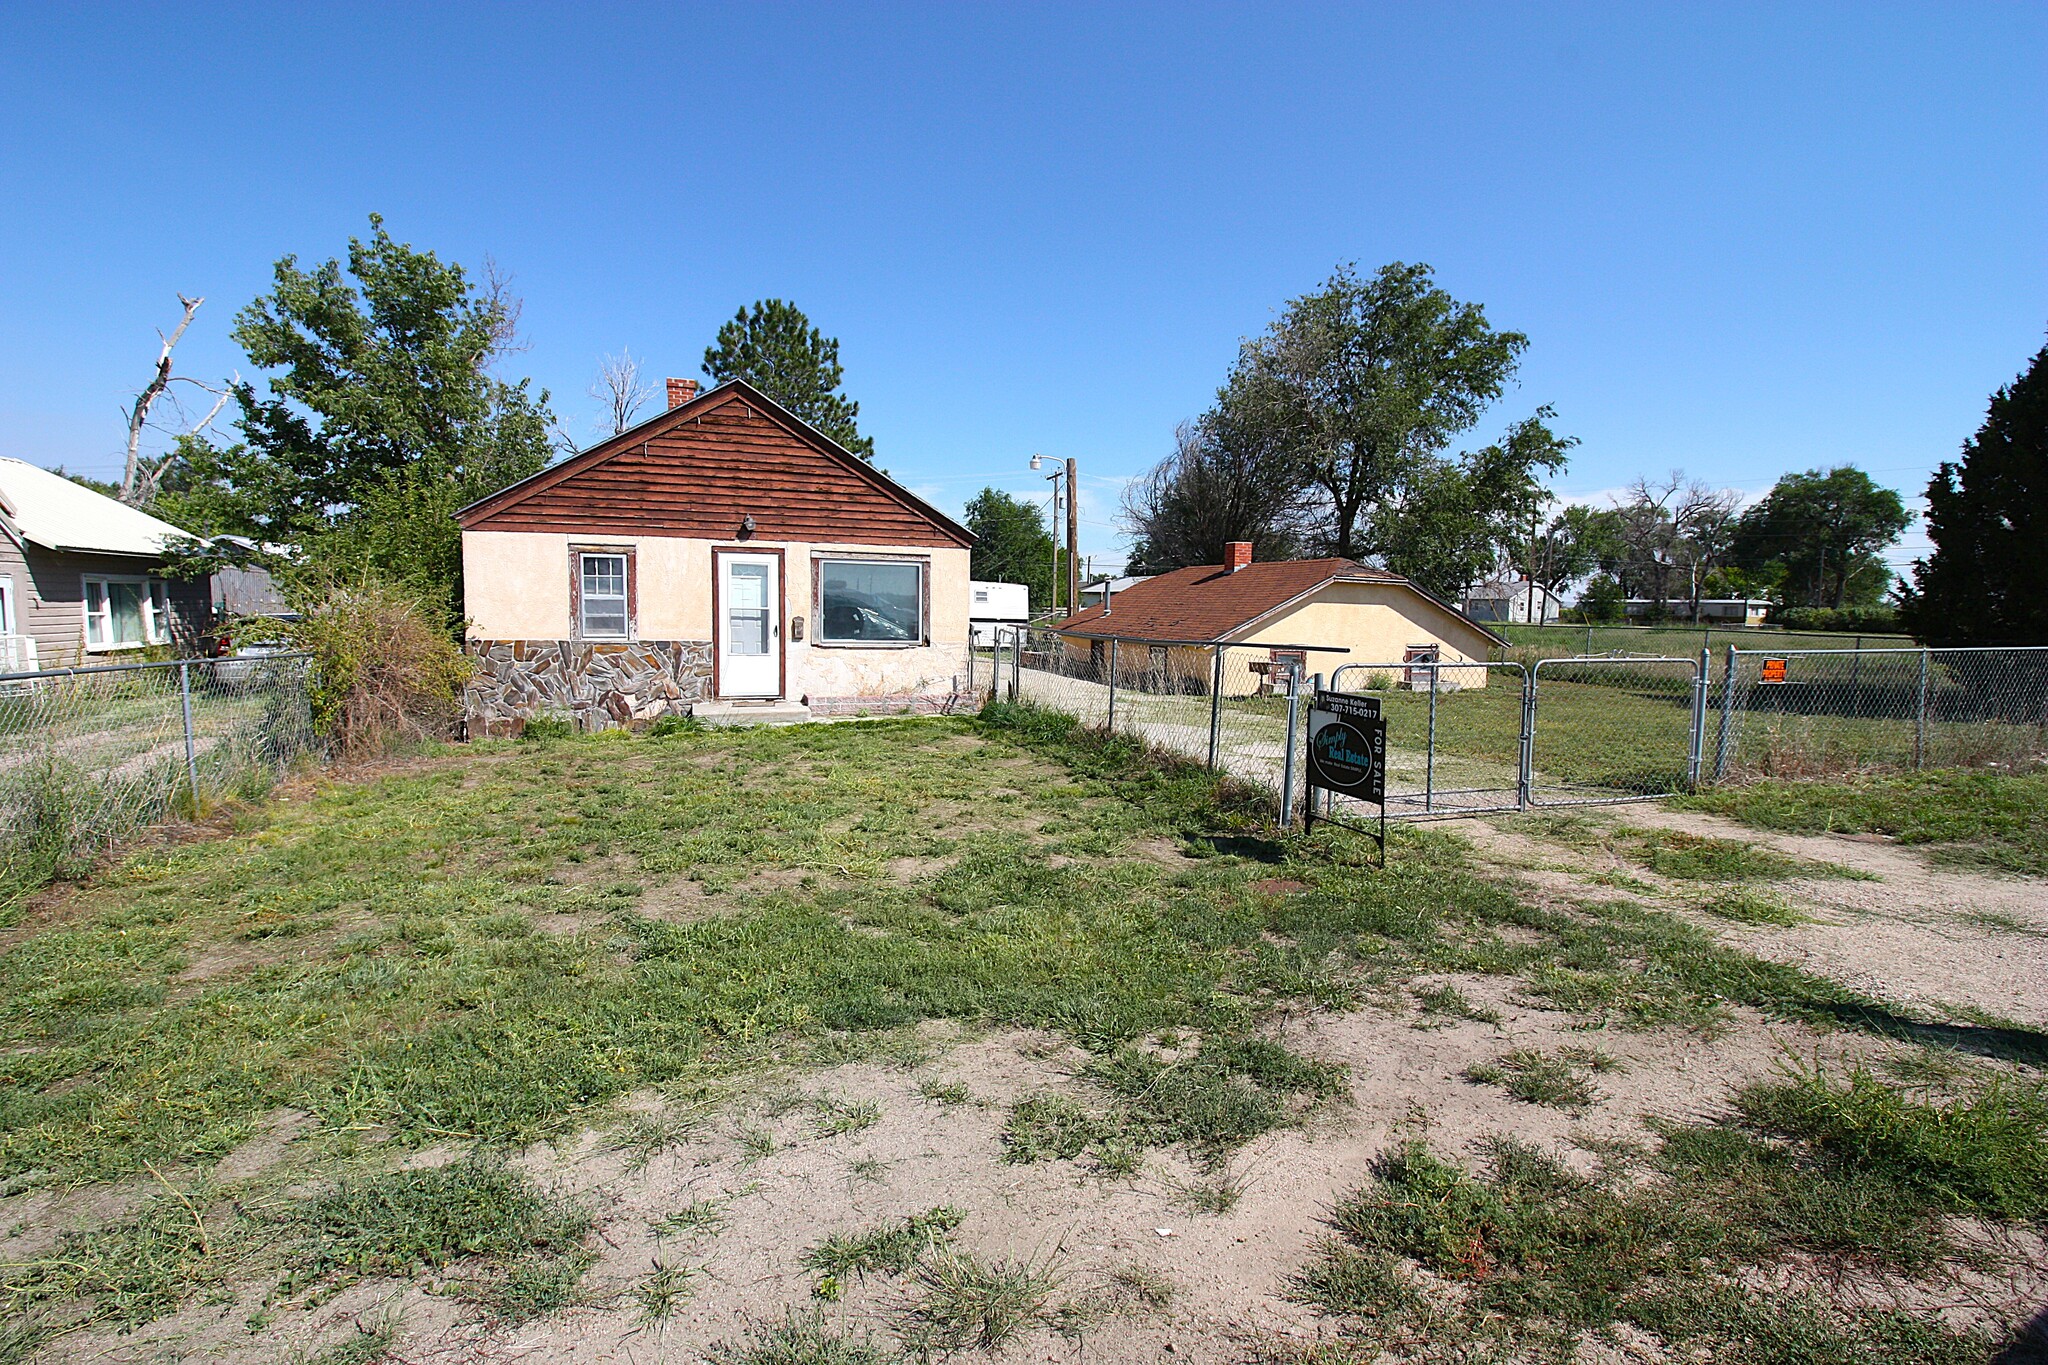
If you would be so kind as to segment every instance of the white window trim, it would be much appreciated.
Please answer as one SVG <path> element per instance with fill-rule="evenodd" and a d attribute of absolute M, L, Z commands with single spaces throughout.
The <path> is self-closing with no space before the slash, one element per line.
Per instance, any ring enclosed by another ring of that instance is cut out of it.
<path fill-rule="evenodd" d="M 85 646 L 88 653 L 108 653 L 147 648 L 170 643 L 168 585 L 165 580 L 146 575 L 130 575 L 89 573 L 81 575 L 81 607 Z M 143 639 L 135 641 L 92 641 L 93 618 L 88 587 L 93 584 L 100 584 L 102 608 L 100 615 L 109 636 L 114 632 L 108 585 L 121 584 L 139 586 Z"/>
<path fill-rule="evenodd" d="M 18 610 L 14 577 L 10 574 L 0 574 L 0 636 L 10 636 L 17 633 Z"/>
<path fill-rule="evenodd" d="M 578 550 L 576 560 L 576 571 L 578 575 L 578 618 L 575 623 L 579 639 L 610 641 L 631 639 L 632 629 L 632 587 L 633 557 L 622 550 Z M 588 593 L 584 576 L 586 563 L 592 557 L 618 560 L 620 567 L 621 592 L 615 597 L 608 595 L 593 599 Z M 592 600 L 609 603 L 616 601 L 623 628 L 616 632 L 594 632 L 588 628 Z"/>
<path fill-rule="evenodd" d="M 901 650 L 929 647 L 931 638 L 930 607 L 930 562 L 926 557 L 813 552 L 812 563 L 816 599 L 813 604 L 815 625 L 811 633 L 813 647 L 831 650 Z M 914 567 L 919 575 L 919 630 L 915 638 L 901 641 L 877 640 L 834 640 L 825 635 L 824 575 L 832 564 L 854 564 Z"/>

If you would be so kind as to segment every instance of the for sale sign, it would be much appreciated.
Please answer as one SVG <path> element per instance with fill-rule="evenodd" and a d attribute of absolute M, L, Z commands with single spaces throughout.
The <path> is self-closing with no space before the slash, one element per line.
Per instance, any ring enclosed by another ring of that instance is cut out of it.
<path fill-rule="evenodd" d="M 1384 804 L 1386 732 L 1378 698 L 1350 694 L 1325 692 L 1316 694 L 1309 715 L 1308 781 L 1312 788 L 1320 788 L 1365 801 Z"/>

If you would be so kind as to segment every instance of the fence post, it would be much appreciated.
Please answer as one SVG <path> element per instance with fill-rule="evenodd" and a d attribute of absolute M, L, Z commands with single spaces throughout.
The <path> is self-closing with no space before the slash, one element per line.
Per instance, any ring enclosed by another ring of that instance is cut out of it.
<path fill-rule="evenodd" d="M 1009 698 L 1012 703 L 1021 702 L 1021 659 L 1023 631 L 1013 630 L 1011 633 L 1012 653 L 1012 666 L 1009 693 Z"/>
<path fill-rule="evenodd" d="M 1927 739 L 1930 668 L 1930 650 L 1923 648 L 1920 654 L 1917 697 L 1914 766 L 1917 771 L 1924 766 Z"/>
<path fill-rule="evenodd" d="M 1435 744 L 1437 729 L 1437 701 L 1440 664 L 1433 662 L 1430 666 L 1430 688 L 1428 706 L 1428 714 L 1425 783 L 1425 812 L 1433 811 L 1433 777 Z"/>
<path fill-rule="evenodd" d="M 1537 674 L 1541 661 L 1539 660 L 1524 673 L 1521 726 L 1518 746 L 1517 809 L 1526 811 L 1530 803 L 1533 780 L 1533 743 L 1537 704 L 1536 697 Z"/>
<path fill-rule="evenodd" d="M 1727 773 L 1733 740 L 1734 713 L 1738 648 L 1730 644 L 1726 654 L 1723 695 L 1717 740 L 1717 748 L 1714 778 L 1717 782 L 1724 779 Z"/>
<path fill-rule="evenodd" d="M 199 796 L 199 781 L 196 760 L 196 746 L 192 710 L 189 671 L 189 661 L 179 661 L 179 675 L 184 741 L 187 766 L 195 812 Z"/>
<path fill-rule="evenodd" d="M 1282 830 L 1291 829 L 1293 808 L 1292 795 L 1295 774 L 1299 694 L 1299 676 L 1297 671 L 1290 669 L 1288 675 L 1285 742 L 1281 780 L 1279 823 Z"/>
<path fill-rule="evenodd" d="M 979 696 L 975 685 L 976 679 L 976 660 L 977 646 L 972 625 L 970 623 L 967 659 L 967 694 L 979 705 Z"/>
<path fill-rule="evenodd" d="M 1209 724 L 1207 766 L 1212 772 L 1218 767 L 1220 736 L 1220 718 L 1224 672 L 1223 662 L 1225 646 L 1219 644 L 1214 647 L 1212 666 L 1211 709 Z"/>
<path fill-rule="evenodd" d="M 1108 698 L 1106 730 L 1113 735 L 1115 728 L 1115 719 L 1118 666 L 1118 637 L 1112 637 L 1109 643 L 1108 660 Z"/>
<path fill-rule="evenodd" d="M 1693 713 L 1688 758 L 1687 789 L 1695 789 L 1699 784 L 1703 759 L 1703 741 L 1711 657 L 1710 649 L 1704 645 L 1700 652 L 1698 669 L 1694 682 Z"/>

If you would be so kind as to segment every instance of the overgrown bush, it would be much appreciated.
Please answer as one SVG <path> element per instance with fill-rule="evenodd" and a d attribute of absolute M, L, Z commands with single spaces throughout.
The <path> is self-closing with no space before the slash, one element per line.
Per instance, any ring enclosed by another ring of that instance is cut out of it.
<path fill-rule="evenodd" d="M 340 758 L 353 759 L 376 755 L 398 745 L 451 737 L 459 718 L 461 692 L 473 665 L 439 622 L 437 611 L 403 589 L 372 578 L 349 584 L 332 583 L 315 592 L 296 622 L 270 624 L 270 638 L 312 652 L 314 665 L 311 700 L 315 725 Z M 254 632 L 244 630 L 236 639 L 255 639 Z"/>
<path fill-rule="evenodd" d="M 1860 633 L 1898 633 L 1904 630 L 1898 610 L 1889 606 L 1830 608 L 1786 606 L 1772 608 L 1768 618 L 1770 624 L 1797 631 Z"/>

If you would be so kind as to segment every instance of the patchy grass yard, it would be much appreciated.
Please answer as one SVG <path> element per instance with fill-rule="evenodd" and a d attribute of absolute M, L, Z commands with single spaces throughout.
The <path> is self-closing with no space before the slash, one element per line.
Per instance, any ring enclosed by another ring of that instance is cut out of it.
<path fill-rule="evenodd" d="M 1868 777 L 1850 782 L 1820 783 L 1769 781 L 1703 792 L 1677 803 L 1689 808 L 1727 815 L 1758 828 L 1793 832 L 1878 833 L 1924 849 L 1937 861 L 2032 876 L 2048 876 L 2048 771 L 2016 775 L 1966 769 L 1936 769 L 1918 773 Z"/>
<path fill-rule="evenodd" d="M 1562 895 L 1502 875 L 1444 830 L 1401 829 L 1385 872 L 1341 831 L 1281 840 L 1209 775 L 1028 709 L 996 707 L 984 718 L 504 743 L 288 792 L 220 839 L 141 851 L 25 908 L 0 963 L 0 1361 L 202 1351 L 229 1359 L 376 1359 L 402 1344 L 464 1339 L 484 1361 L 634 1335 L 714 1359 L 882 1361 L 1065 1338 L 1121 1359 L 1175 1340 L 1190 1359 L 1245 1360 L 1241 1322 L 1325 1313 L 1343 1359 L 1414 1348 L 1439 1327 L 1526 1354 L 1619 1326 L 1716 1352 L 1757 1315 L 1920 1359 L 1983 1359 L 2014 1307 L 1987 1289 L 1975 1317 L 1879 1312 L 1841 1287 L 1843 1273 L 1990 1278 L 2044 1216 L 2042 1035 L 1964 1011 L 1917 1009 L 1734 946 L 1721 936 L 1796 914 L 1743 885 L 1827 870 L 1724 841 L 1637 835 L 1628 855 L 1651 876 L 1706 882 L 1727 906 L 1705 920 L 1593 887 Z M 1726 1119 L 1642 1127 L 1675 1071 L 1693 1066 Z M 1770 1029 L 1805 1052 L 1854 1053 L 1844 1066 L 1767 1081 Z M 1382 1162 L 1315 1252 L 1315 1226 L 1377 1153 Z M 1755 1302 L 1739 1288 L 1765 1272 L 1793 1276 L 1799 1297 Z M 1913 1098 L 1874 1080 L 1865 1057 L 1921 1075 Z M 1425 1223 L 1398 1212 L 1410 1184 L 1447 1200 Z M 1592 838 L 1563 816 L 1546 838 Z"/>

